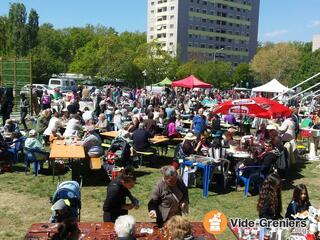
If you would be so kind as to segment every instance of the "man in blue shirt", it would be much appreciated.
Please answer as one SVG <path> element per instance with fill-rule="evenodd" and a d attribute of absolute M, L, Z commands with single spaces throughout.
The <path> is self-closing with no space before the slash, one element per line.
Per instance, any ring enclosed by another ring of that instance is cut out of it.
<path fill-rule="evenodd" d="M 203 114 L 203 108 L 200 108 L 198 111 L 198 115 L 194 116 L 190 129 L 194 132 L 196 136 L 199 136 L 205 131 L 206 127 L 206 118 Z"/>

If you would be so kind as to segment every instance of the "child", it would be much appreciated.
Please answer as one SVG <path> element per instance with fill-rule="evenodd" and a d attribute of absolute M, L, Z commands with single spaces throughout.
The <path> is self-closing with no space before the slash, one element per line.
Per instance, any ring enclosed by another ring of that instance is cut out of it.
<path fill-rule="evenodd" d="M 56 131 L 58 130 L 55 128 L 54 127 L 51 131 L 51 133 L 49 137 L 50 146 L 52 144 L 54 140 L 60 140 L 64 139 L 60 133 Z"/>
<path fill-rule="evenodd" d="M 288 206 L 287 211 L 285 217 L 291 219 L 289 220 L 294 220 L 294 217 L 291 215 L 296 215 L 297 213 L 301 213 L 308 210 L 311 205 L 309 199 L 307 188 L 304 184 L 299 184 L 294 188 L 292 200 Z"/>

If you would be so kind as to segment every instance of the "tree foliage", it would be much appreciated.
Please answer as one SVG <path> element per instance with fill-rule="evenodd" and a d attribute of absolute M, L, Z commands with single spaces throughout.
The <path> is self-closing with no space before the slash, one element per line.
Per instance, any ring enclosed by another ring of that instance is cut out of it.
<path fill-rule="evenodd" d="M 287 85 L 289 82 L 293 73 L 297 68 L 299 64 L 299 52 L 293 44 L 289 43 L 277 43 L 279 44 L 269 45 L 263 48 L 256 54 L 251 63 L 251 69 L 255 72 L 256 76 L 264 82 L 266 82 L 274 78 L 275 78 Z"/>

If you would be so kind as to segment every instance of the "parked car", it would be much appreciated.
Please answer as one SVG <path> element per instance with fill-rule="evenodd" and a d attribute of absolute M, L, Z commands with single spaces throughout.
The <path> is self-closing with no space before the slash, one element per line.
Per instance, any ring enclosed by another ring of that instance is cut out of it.
<path fill-rule="evenodd" d="M 76 90 L 77 88 L 75 81 L 76 80 L 71 79 L 57 78 L 50 78 L 49 80 L 49 84 L 48 84 L 50 88 L 54 89 L 55 88 L 59 88 L 62 93 L 68 92 L 71 91 Z"/>
<path fill-rule="evenodd" d="M 51 96 L 54 92 L 54 90 L 52 88 L 45 84 L 32 84 L 32 88 L 35 88 L 39 94 L 40 97 L 46 89 L 47 91 Z M 20 96 L 23 92 L 25 95 L 29 95 L 30 89 L 30 84 L 26 84 L 28 85 L 23 86 L 20 91 Z"/>

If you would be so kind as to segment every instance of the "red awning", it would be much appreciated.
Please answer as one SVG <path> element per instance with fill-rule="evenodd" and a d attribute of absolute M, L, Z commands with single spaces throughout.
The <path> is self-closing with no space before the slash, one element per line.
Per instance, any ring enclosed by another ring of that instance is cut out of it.
<path fill-rule="evenodd" d="M 184 79 L 172 82 L 171 86 L 174 87 L 194 88 L 212 88 L 212 85 L 201 81 L 194 76 L 192 75 Z"/>

